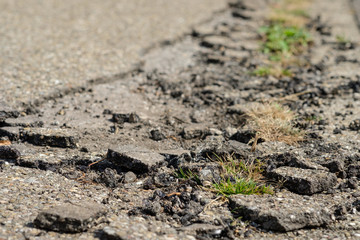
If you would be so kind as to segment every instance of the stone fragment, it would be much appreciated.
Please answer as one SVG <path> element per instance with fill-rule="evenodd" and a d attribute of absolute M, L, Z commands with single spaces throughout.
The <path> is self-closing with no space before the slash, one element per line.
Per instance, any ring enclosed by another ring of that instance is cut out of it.
<path fill-rule="evenodd" d="M 120 179 L 120 176 L 115 169 L 109 168 L 107 168 L 101 173 L 99 178 L 100 182 L 104 183 L 107 187 L 113 188 L 117 187 Z"/>
<path fill-rule="evenodd" d="M 40 146 L 36 146 L 26 143 L 19 143 L 13 142 L 11 146 L 16 149 L 21 153 L 21 157 L 17 159 L 17 164 L 23 167 L 38 168 L 44 170 L 53 170 L 59 166 L 64 163 L 68 163 L 70 158 L 71 159 L 79 153 L 75 149 L 53 148 L 49 148 Z M 85 159 L 89 159 L 91 154 L 87 153 L 82 153 L 82 157 Z"/>
<path fill-rule="evenodd" d="M 233 11 L 232 12 L 232 16 L 236 18 L 240 18 L 246 20 L 250 20 L 252 18 L 251 15 L 243 11 L 239 10 L 235 10 Z"/>
<path fill-rule="evenodd" d="M 225 135 L 228 139 L 229 138 L 237 132 L 237 129 L 232 127 L 229 127 L 225 128 L 224 133 L 224 137 Z"/>
<path fill-rule="evenodd" d="M 180 148 L 176 148 L 178 149 L 167 149 L 159 150 L 159 153 L 166 156 L 170 158 L 173 157 L 178 157 L 184 154 L 189 155 L 190 157 L 190 152 L 191 151 Z"/>
<path fill-rule="evenodd" d="M 129 183 L 134 182 L 137 178 L 137 176 L 132 172 L 131 171 L 127 172 L 124 176 L 124 183 Z"/>
<path fill-rule="evenodd" d="M 124 146 L 115 147 L 111 149 L 108 149 L 107 155 L 107 159 L 120 167 L 124 167 L 130 170 L 135 172 L 142 173 L 150 171 L 157 167 L 165 162 L 165 157 L 156 152 L 152 151 L 148 149 L 137 146 L 131 145 L 122 145 Z"/>
<path fill-rule="evenodd" d="M 348 83 L 348 87 L 352 89 L 355 93 L 360 93 L 360 79 L 356 81 L 351 81 Z M 353 61 L 354 63 L 358 61 L 356 60 Z M 360 121 L 360 119 L 357 120 Z M 349 61 L 348 59 L 347 61 Z"/>
<path fill-rule="evenodd" d="M 227 49 L 224 54 L 224 55 L 237 61 L 240 62 L 246 61 L 250 56 L 250 53 L 247 51 L 242 51 L 230 49 Z"/>
<path fill-rule="evenodd" d="M 240 142 L 243 143 L 248 144 L 251 140 L 255 138 L 256 132 L 255 130 L 238 130 L 235 134 L 230 137 L 231 140 L 235 140 Z"/>
<path fill-rule="evenodd" d="M 155 141 L 160 141 L 166 138 L 164 134 L 158 129 L 154 129 L 150 131 L 150 138 Z"/>
<path fill-rule="evenodd" d="M 40 146 L 46 146 L 66 148 L 76 148 L 79 140 L 75 133 L 74 132 L 64 129 L 37 128 L 32 128 L 28 130 L 24 130 L 23 134 L 24 136 L 24 140 L 32 144 Z"/>
<path fill-rule="evenodd" d="M 136 123 L 140 122 L 140 117 L 135 113 L 124 114 L 120 113 L 114 113 L 113 116 L 112 120 L 117 123 L 122 124 L 126 122 L 131 123 Z"/>
<path fill-rule="evenodd" d="M 283 142 L 271 141 L 267 141 L 257 144 L 256 149 L 256 151 L 257 153 L 266 155 L 274 153 L 282 153 L 290 151 L 294 149 L 295 148 Z"/>
<path fill-rule="evenodd" d="M 328 171 L 326 167 L 316 163 L 307 160 L 297 154 L 293 153 L 295 152 L 288 152 L 271 154 L 263 157 L 262 159 L 267 160 L 268 168 L 276 168 L 284 166 L 292 167 L 296 168 L 309 169 L 321 170 Z"/>
<path fill-rule="evenodd" d="M 23 128 L 17 127 L 4 127 L 0 128 L 0 137 L 8 137 L 9 140 L 13 141 L 17 141 L 21 139 L 22 137 L 22 133 L 21 135 L 22 129 Z"/>
<path fill-rule="evenodd" d="M 228 47 L 232 48 L 234 44 L 230 38 L 223 36 L 206 36 L 201 43 L 201 46 L 209 48 L 218 48 L 222 46 Z"/>
<path fill-rule="evenodd" d="M 251 154 L 251 147 L 248 145 L 237 141 L 231 140 L 222 143 L 220 142 L 209 142 L 204 146 L 199 146 L 197 151 L 201 154 L 200 155 L 206 158 L 217 159 L 217 156 L 223 156 L 232 155 L 236 158 L 241 159 L 248 159 Z"/>
<path fill-rule="evenodd" d="M 227 113 L 232 114 L 244 115 L 247 111 L 246 105 L 245 107 L 243 104 L 235 104 L 237 105 L 233 105 L 227 108 Z"/>
<path fill-rule="evenodd" d="M 204 138 L 208 133 L 208 127 L 202 124 L 193 124 L 184 128 L 181 134 L 182 135 L 184 139 L 185 139 Z"/>
<path fill-rule="evenodd" d="M 239 42 L 239 46 L 236 48 L 239 48 L 243 50 L 251 51 L 255 51 L 259 50 L 259 46 L 257 42 L 258 41 L 249 40 L 245 40 L 247 41 L 243 41 Z"/>
<path fill-rule="evenodd" d="M 105 209 L 101 205 L 94 203 L 86 202 L 75 204 L 65 203 L 40 212 L 34 221 L 34 225 L 39 228 L 60 232 L 67 232 L 72 233 L 81 232 L 85 231 L 90 228 L 96 224 L 98 219 L 106 213 Z"/>
<path fill-rule="evenodd" d="M 5 103 L 6 102 L 0 101 L 0 122 L 1 122 L 8 118 L 17 118 L 20 114 L 20 112 L 12 108 Z"/>
<path fill-rule="evenodd" d="M 229 57 L 216 54 L 209 54 L 205 57 L 207 58 L 206 62 L 209 64 L 222 64 L 231 60 L 231 58 L 229 58 Z"/>
<path fill-rule="evenodd" d="M 334 173 L 338 173 L 343 172 L 345 168 L 345 164 L 343 160 L 337 159 L 333 159 L 320 163 L 323 166 L 329 169 L 330 172 Z"/>
<path fill-rule="evenodd" d="M 287 193 L 286 198 L 269 195 L 236 195 L 229 198 L 230 202 L 230 207 L 234 213 L 241 216 L 245 220 L 249 220 L 260 224 L 262 228 L 268 230 L 285 232 L 303 228 L 307 228 L 324 226 L 334 221 L 333 211 L 330 208 L 331 203 L 329 203 L 325 200 L 320 200 L 302 196 L 291 193 Z"/>
<path fill-rule="evenodd" d="M 206 233 L 209 237 L 209 235 L 214 238 L 219 237 L 224 230 L 224 226 L 217 226 L 209 224 L 201 223 L 197 223 L 182 227 L 178 229 L 178 230 L 188 234 L 195 235 L 202 234 Z"/>
<path fill-rule="evenodd" d="M 16 149 L 10 146 L 0 146 L 0 159 L 18 159 L 20 156 L 20 152 Z"/>
<path fill-rule="evenodd" d="M 191 112 L 190 117 L 192 123 L 201 123 L 206 122 L 208 118 L 207 115 L 208 113 L 206 111 L 202 110 L 195 110 Z"/>
<path fill-rule="evenodd" d="M 259 33 L 250 31 L 235 31 L 230 34 L 230 36 L 234 41 L 251 40 L 255 40 L 259 39 Z M 249 52 L 241 51 L 239 51 L 245 54 L 246 53 L 248 57 L 250 55 Z M 226 56 L 226 52 L 229 50 L 226 50 L 225 53 Z M 242 30 L 246 30 L 245 28 Z M 237 52 L 239 52 L 238 50 Z"/>
<path fill-rule="evenodd" d="M 204 168 L 206 169 L 201 169 L 199 172 L 199 179 L 202 183 L 207 182 L 212 182 L 214 179 L 214 175 L 212 169 L 208 168 Z"/>
<path fill-rule="evenodd" d="M 44 126 L 44 122 L 43 121 L 39 121 L 37 120 L 33 117 L 25 117 L 23 118 L 19 118 L 15 119 L 11 118 L 5 120 L 4 123 L 6 126 L 13 127 L 42 127 Z"/>
<path fill-rule="evenodd" d="M 345 181 L 340 184 L 338 188 L 342 190 L 347 189 L 345 188 L 356 189 L 358 188 L 358 181 L 356 177 L 352 177 L 345 180 Z"/>
<path fill-rule="evenodd" d="M 229 2 L 229 6 L 232 7 L 240 9 L 245 9 L 250 11 L 254 11 L 260 8 L 258 7 L 260 6 L 266 6 L 269 4 L 264 0 L 244 0 L 240 1 L 236 0 L 230 0 Z"/>
<path fill-rule="evenodd" d="M 197 37 L 202 36 L 208 36 L 214 34 L 214 30 L 212 26 L 206 25 L 202 25 L 200 26 L 194 27 L 193 32 L 192 34 Z"/>
<path fill-rule="evenodd" d="M 355 164 L 350 164 L 347 169 L 346 174 L 347 172 L 347 177 L 360 177 L 360 163 L 353 163 Z"/>
<path fill-rule="evenodd" d="M 349 125 L 349 129 L 353 131 L 360 131 L 360 119 L 355 119 L 357 120 L 353 120 Z"/>
<path fill-rule="evenodd" d="M 326 171 L 321 170 L 309 169 L 303 169 L 292 167 L 281 167 L 274 170 L 269 173 L 270 177 L 274 178 L 277 180 L 285 180 L 284 185 L 287 188 L 291 191 L 296 193 L 310 195 L 324 191 L 325 191 L 336 185 L 337 179 L 335 173 L 330 173 Z"/>
<path fill-rule="evenodd" d="M 221 129 L 213 128 L 209 128 L 207 132 L 207 135 L 219 136 L 223 135 L 223 131 L 219 130 Z"/>
<path fill-rule="evenodd" d="M 195 238 L 191 236 L 185 234 L 181 232 L 177 233 L 176 229 L 165 223 L 153 220 L 147 220 L 141 217 L 129 217 L 125 215 L 121 215 L 111 219 L 110 225 L 103 228 L 103 233 L 101 237 L 102 240 L 130 240 L 134 239 L 143 240 L 151 239 L 166 240 L 174 239 L 195 240 Z"/>
<path fill-rule="evenodd" d="M 192 157 L 191 158 L 191 154 L 189 151 L 182 149 L 177 150 L 163 150 L 159 152 L 166 157 L 170 166 L 174 166 L 176 168 L 181 165 L 186 163 L 187 162 L 191 161 Z"/>

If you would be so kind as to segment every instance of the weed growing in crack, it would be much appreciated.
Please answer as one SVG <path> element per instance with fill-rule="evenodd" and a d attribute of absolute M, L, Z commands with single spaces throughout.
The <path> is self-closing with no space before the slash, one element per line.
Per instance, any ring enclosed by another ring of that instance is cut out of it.
<path fill-rule="evenodd" d="M 256 135 L 254 139 L 252 139 L 253 147 L 254 151 L 258 140 L 261 139 L 265 141 L 278 141 L 293 145 L 303 140 L 304 134 L 303 132 L 293 126 L 293 123 L 296 117 L 294 113 L 288 108 L 280 105 L 276 103 L 266 103 L 268 104 L 259 105 L 250 110 L 247 115 L 249 119 L 248 124 L 256 131 Z"/>
<path fill-rule="evenodd" d="M 308 62 L 301 61 L 304 59 L 297 57 L 307 49 L 311 42 L 311 37 L 309 33 L 305 28 L 310 19 L 306 11 L 310 4 L 310 0 L 304 0 L 300 1 L 294 0 L 280 0 L 272 3 L 272 11 L 268 18 L 268 25 L 262 27 L 258 30 L 262 36 L 263 42 L 260 48 L 263 53 L 267 56 L 270 61 L 267 63 L 265 67 L 259 67 L 252 72 L 251 75 L 262 77 L 273 76 L 277 78 L 287 77 L 291 77 L 295 74 L 287 69 L 291 66 L 306 66 Z"/>
<path fill-rule="evenodd" d="M 216 156 L 221 168 L 222 173 L 220 179 L 213 184 L 213 189 L 216 193 L 225 195 L 226 196 L 236 194 L 243 194 L 247 195 L 254 194 L 272 194 L 273 192 L 272 188 L 262 183 L 262 163 L 257 160 L 248 162 L 235 159 L 230 155 L 222 158 L 218 156 Z"/>
<path fill-rule="evenodd" d="M 310 19 L 309 15 L 306 10 L 309 8 L 311 1 L 309 0 L 281 0 L 283 1 L 278 1 L 278 3 L 273 5 L 273 10 L 269 18 L 270 22 L 276 23 L 280 23 L 283 25 L 287 26 L 291 26 L 304 27 L 309 20 Z"/>
<path fill-rule="evenodd" d="M 193 173 L 192 171 L 188 169 L 189 170 L 185 171 L 181 168 L 180 167 L 177 173 L 177 178 L 188 180 L 192 180 L 196 182 L 196 183 L 200 185 L 201 183 L 201 182 L 198 175 Z"/>
<path fill-rule="evenodd" d="M 278 68 L 274 66 L 267 66 L 265 67 L 259 67 L 255 70 L 252 73 L 252 75 L 261 77 L 272 76 L 278 77 L 287 76 L 292 76 L 293 74 L 290 70 L 286 69 Z"/>
<path fill-rule="evenodd" d="M 321 116 L 313 115 L 308 115 L 304 117 L 304 120 L 308 122 L 310 122 L 314 124 L 316 122 L 318 122 L 322 120 L 322 117 Z"/>
<path fill-rule="evenodd" d="M 345 44 L 350 43 L 350 39 L 349 41 L 345 36 L 341 35 L 336 35 L 336 39 L 337 43 L 341 44 Z"/>
<path fill-rule="evenodd" d="M 260 185 L 260 186 L 255 182 L 250 179 L 244 179 L 238 178 L 240 179 L 229 180 L 231 179 L 224 180 L 214 184 L 214 187 L 218 193 L 222 194 L 226 196 L 230 195 L 239 194 L 249 195 L 256 194 L 270 194 L 274 192 L 268 186 Z"/>
<path fill-rule="evenodd" d="M 264 53 L 270 55 L 270 60 L 276 61 L 281 60 L 283 56 L 288 57 L 301 53 L 308 45 L 310 41 L 310 35 L 305 29 L 294 26 L 289 27 L 279 24 L 270 24 L 269 26 L 265 26 L 260 29 L 260 32 L 264 34 L 264 38 L 265 38 L 262 49 Z"/>

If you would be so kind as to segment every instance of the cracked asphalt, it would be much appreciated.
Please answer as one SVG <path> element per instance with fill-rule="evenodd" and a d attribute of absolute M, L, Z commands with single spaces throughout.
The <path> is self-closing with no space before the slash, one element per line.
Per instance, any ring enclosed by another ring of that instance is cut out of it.
<path fill-rule="evenodd" d="M 267 24 L 279 0 L 189 0 L 84 1 L 0 0 L 0 44 L 0 235 L 0 239 L 253 239 L 356 239 L 360 238 L 360 35 L 356 20 L 357 0 L 309 0 L 306 28 L 313 39 L 308 48 L 296 55 L 296 64 L 285 67 L 292 74 L 281 76 L 260 76 L 251 73 L 269 64 L 268 56 L 261 51 L 262 35 L 258 30 Z M 305 135 L 296 144 L 277 138 L 260 138 L 256 145 L 251 144 L 261 130 L 249 116 L 262 105 L 280 110 L 290 109 L 296 118 L 292 119 L 291 127 Z M 234 176 L 224 171 L 225 160 L 246 165 L 259 164 L 257 186 L 269 185 L 272 194 L 255 195 L 237 194 L 224 196 L 214 186 L 222 179 L 235 184 L 242 170 Z"/>
<path fill-rule="evenodd" d="M 0 101 L 6 101 L 10 106 L 17 107 L 23 103 L 33 103 L 51 95 L 58 95 L 64 91 L 86 85 L 89 80 L 97 80 L 107 78 L 116 78 L 120 74 L 134 69 L 141 60 L 141 56 L 146 49 L 153 47 L 164 41 L 175 40 L 191 30 L 191 26 L 210 18 L 213 12 L 224 10 L 226 6 L 226 0 L 175 0 L 170 2 L 166 0 L 102 1 L 89 1 L 83 0 L 74 2 L 70 0 L 61 1 L 53 0 L 22 0 L 18 1 L 0 0 Z"/>

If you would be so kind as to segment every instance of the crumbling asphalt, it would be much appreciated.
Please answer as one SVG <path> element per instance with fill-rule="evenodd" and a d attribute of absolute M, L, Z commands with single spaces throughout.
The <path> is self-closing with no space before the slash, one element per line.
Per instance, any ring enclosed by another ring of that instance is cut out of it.
<path fill-rule="evenodd" d="M 271 1 L 255 0 L 230 1 L 226 10 L 215 13 L 206 21 L 193 27 L 191 34 L 185 34 L 176 41 L 150 50 L 141 57 L 142 66 L 137 66 L 128 73 L 110 80 L 86 83 L 87 78 L 79 77 L 79 87 L 56 96 L 36 97 L 41 100 L 35 106 L 28 94 L 19 92 L 28 102 L 24 105 L 18 100 L 7 101 L 11 95 L 6 95 L 0 107 L 0 238 L 9 239 L 297 239 L 360 239 L 360 193 L 359 189 L 360 161 L 360 111 L 359 32 L 354 15 L 349 14 L 352 1 L 314 0 L 311 6 L 311 20 L 308 27 L 313 39 L 313 45 L 298 58 L 308 63 L 304 66 L 292 69 L 292 77 L 259 77 L 249 73 L 263 64 L 264 55 L 259 51 L 259 27 L 265 24 Z M 297 114 L 296 125 L 306 133 L 304 140 L 296 145 L 267 141 L 259 142 L 255 150 L 248 144 L 255 132 L 247 127 L 246 114 L 254 103 L 260 103 L 265 101 L 279 101 Z M 221 167 L 214 157 L 231 155 L 245 162 L 260 160 L 263 164 L 263 178 L 274 187 L 274 194 L 221 196 L 211 190 L 212 183 L 219 179 Z M 194 178 L 178 178 L 179 169 L 196 174 Z M 349 37 L 347 44 L 335 40 L 338 35 Z"/>

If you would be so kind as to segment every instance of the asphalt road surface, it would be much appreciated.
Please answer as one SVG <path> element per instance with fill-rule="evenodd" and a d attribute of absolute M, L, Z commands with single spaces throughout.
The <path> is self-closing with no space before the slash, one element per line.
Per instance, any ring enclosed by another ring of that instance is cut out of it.
<path fill-rule="evenodd" d="M 84 0 L 73 1 L 69 0 L 0 0 L 0 101 L 6 101 L 10 106 L 18 107 L 22 103 L 32 102 L 62 90 L 85 85 L 87 81 L 99 78 L 108 77 L 131 70 L 134 64 L 140 61 L 142 51 L 164 40 L 175 39 L 191 29 L 192 25 L 210 18 L 213 13 L 226 8 L 226 0 L 124 0 L 94 0 L 90 1 Z"/>
<path fill-rule="evenodd" d="M 353 7 L 354 9 L 357 22 L 357 23 L 360 30 L 360 0 L 352 0 Z"/>

